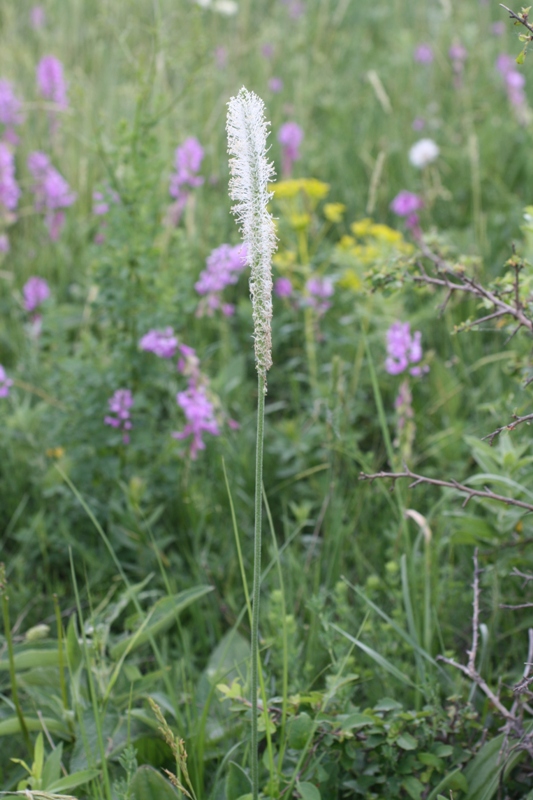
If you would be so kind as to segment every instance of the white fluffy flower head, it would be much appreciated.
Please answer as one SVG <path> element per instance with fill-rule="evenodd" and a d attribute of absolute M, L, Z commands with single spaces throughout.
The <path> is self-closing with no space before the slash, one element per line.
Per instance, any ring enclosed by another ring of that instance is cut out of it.
<path fill-rule="evenodd" d="M 273 218 L 267 208 L 271 195 L 268 191 L 268 184 L 274 176 L 274 165 L 268 161 L 266 143 L 269 125 L 264 116 L 264 103 L 256 94 L 247 90 L 243 87 L 237 96 L 232 98 L 228 104 L 227 129 L 231 176 L 229 190 L 231 199 L 237 201 L 232 210 L 236 216 L 244 242 L 247 246 L 248 260 L 251 269 L 250 288 L 253 310 L 255 355 L 257 372 L 265 379 L 266 392 L 266 373 L 272 364 L 271 346 L 272 289 L 271 259 L 276 246 L 276 238 Z"/>
<path fill-rule="evenodd" d="M 416 142 L 409 150 L 409 160 L 413 166 L 420 169 L 426 166 L 435 160 L 439 156 L 440 150 L 437 144 L 431 138 L 423 138 Z"/>

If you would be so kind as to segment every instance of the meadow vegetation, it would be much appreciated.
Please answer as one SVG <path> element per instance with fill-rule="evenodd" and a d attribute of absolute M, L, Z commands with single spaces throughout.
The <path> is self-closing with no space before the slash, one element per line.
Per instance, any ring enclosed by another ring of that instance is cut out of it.
<path fill-rule="evenodd" d="M 533 310 L 533 61 L 516 62 L 528 29 L 491 0 L 395 0 L 381 4 L 349 0 L 103 0 L 2 0 L 0 7 L 0 740 L 0 792 L 42 798 L 75 797 L 81 800 L 243 800 L 250 797 L 250 683 L 257 383 L 247 257 L 230 210 L 226 104 L 244 85 L 263 99 L 271 126 L 269 156 L 275 164 L 271 203 L 278 240 L 273 262 L 272 358 L 265 409 L 258 716 L 261 798 L 471 800 L 533 798 L 532 620 L 533 462 L 530 443 Z"/>

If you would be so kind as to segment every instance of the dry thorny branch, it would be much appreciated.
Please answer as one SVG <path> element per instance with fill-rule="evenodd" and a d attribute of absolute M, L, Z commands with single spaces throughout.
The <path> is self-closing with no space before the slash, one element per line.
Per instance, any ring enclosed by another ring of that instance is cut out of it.
<path fill-rule="evenodd" d="M 472 645 L 468 653 L 468 662 L 466 666 L 452 659 L 439 655 L 437 659 L 459 670 L 477 685 L 504 719 L 503 731 L 506 736 L 506 746 L 509 737 L 519 738 L 518 748 L 524 750 L 533 758 L 533 732 L 527 732 L 524 727 L 523 720 L 523 709 L 532 710 L 524 702 L 524 696 L 529 693 L 529 686 L 533 679 L 529 674 L 533 658 L 533 629 L 529 628 L 528 635 L 529 639 L 528 654 L 522 678 L 513 688 L 515 698 L 509 710 L 489 686 L 476 669 L 476 664 L 479 636 L 479 619 L 480 609 L 479 605 L 480 593 L 479 577 L 482 571 L 479 567 L 477 547 L 474 554 L 473 610 L 472 625 Z M 524 576 L 529 580 L 532 576 Z"/>
<path fill-rule="evenodd" d="M 472 498 L 477 497 L 491 500 L 505 504 L 519 507 L 529 512 L 533 512 L 533 504 L 525 502 L 509 496 L 497 494 L 493 492 L 487 487 L 482 490 L 478 490 L 458 482 L 454 480 L 448 481 L 430 478 L 413 472 L 404 464 L 404 472 L 389 472 L 383 471 L 376 473 L 369 474 L 365 473 L 360 473 L 359 479 L 372 481 L 376 479 L 392 479 L 393 481 L 404 478 L 411 478 L 410 489 L 420 484 L 429 484 L 441 487 L 454 489 L 466 495 L 463 505 L 464 508 Z"/>

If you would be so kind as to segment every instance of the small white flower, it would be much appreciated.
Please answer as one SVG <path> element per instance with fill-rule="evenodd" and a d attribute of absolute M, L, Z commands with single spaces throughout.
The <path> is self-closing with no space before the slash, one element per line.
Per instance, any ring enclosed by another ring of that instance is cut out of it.
<path fill-rule="evenodd" d="M 235 15 L 238 11 L 238 4 L 233 0 L 214 0 L 213 6 L 213 10 L 217 12 L 226 16 L 231 16 Z"/>
<path fill-rule="evenodd" d="M 409 151 L 409 160 L 412 165 L 419 169 L 423 168 L 435 160 L 439 156 L 440 150 L 437 144 L 432 139 L 424 138 L 414 144 Z"/>

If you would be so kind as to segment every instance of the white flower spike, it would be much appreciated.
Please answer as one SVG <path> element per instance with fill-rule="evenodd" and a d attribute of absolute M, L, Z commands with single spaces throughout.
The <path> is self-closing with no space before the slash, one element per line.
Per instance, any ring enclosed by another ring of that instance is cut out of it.
<path fill-rule="evenodd" d="M 264 116 L 264 103 L 257 95 L 243 87 L 237 95 L 228 102 L 227 128 L 231 175 L 229 189 L 231 199 L 237 201 L 232 210 L 240 227 L 242 238 L 247 247 L 248 259 L 251 268 L 250 287 L 253 311 L 255 356 L 257 372 L 263 378 L 266 392 L 266 374 L 272 363 L 271 346 L 272 290 L 271 259 L 276 246 L 274 220 L 267 208 L 271 195 L 268 191 L 268 184 L 274 176 L 274 165 L 268 161 L 266 143 L 269 125 Z"/>

